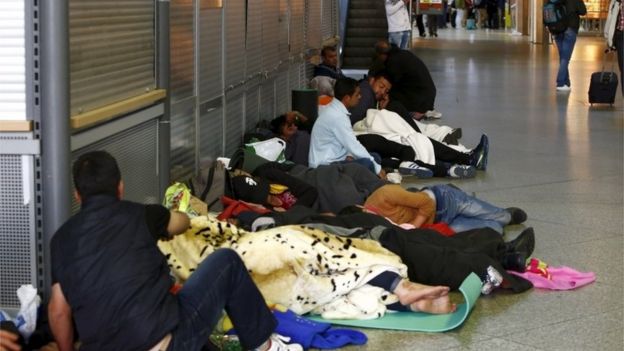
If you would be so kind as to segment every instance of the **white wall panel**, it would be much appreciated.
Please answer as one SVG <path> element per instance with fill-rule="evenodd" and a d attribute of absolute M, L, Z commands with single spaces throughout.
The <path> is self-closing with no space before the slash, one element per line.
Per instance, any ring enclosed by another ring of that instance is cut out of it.
<path fill-rule="evenodd" d="M 7 0 L 0 2 L 0 51 L 2 54 L 0 56 L 0 120 L 26 120 L 26 82 L 25 41 L 24 0 Z"/>

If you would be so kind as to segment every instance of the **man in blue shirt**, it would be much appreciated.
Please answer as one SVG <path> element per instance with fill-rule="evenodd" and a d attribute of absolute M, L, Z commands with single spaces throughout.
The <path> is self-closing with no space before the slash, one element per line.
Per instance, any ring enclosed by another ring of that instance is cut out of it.
<path fill-rule="evenodd" d="M 309 166 L 313 168 L 323 165 L 339 162 L 356 162 L 362 164 L 381 177 L 385 179 L 385 173 L 380 166 L 357 139 L 352 129 L 348 109 L 358 105 L 361 97 L 358 82 L 350 78 L 337 79 L 334 89 L 335 97 L 330 104 L 320 110 L 318 118 L 312 130 L 309 157 Z"/>

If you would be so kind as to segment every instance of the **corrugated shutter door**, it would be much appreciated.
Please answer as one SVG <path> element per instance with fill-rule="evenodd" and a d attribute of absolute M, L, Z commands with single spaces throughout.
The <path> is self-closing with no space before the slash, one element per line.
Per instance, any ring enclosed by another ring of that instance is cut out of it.
<path fill-rule="evenodd" d="M 290 52 L 291 56 L 297 56 L 303 52 L 305 43 L 304 42 L 304 21 L 305 19 L 304 14 L 305 8 L 305 4 L 304 0 L 290 0 L 290 25 L 289 32 L 290 48 Z"/>
<path fill-rule="evenodd" d="M 200 11 L 200 19 L 199 64 L 198 70 L 199 80 L 199 101 L 202 103 L 222 95 L 223 88 L 222 81 L 222 9 L 202 8 Z"/>
<path fill-rule="evenodd" d="M 23 0 L 7 0 L 0 3 L 0 50 L 2 53 L 0 56 L 0 120 L 26 120 L 26 89 L 25 66 L 25 13 Z"/>
<path fill-rule="evenodd" d="M 263 49 L 262 56 L 263 54 L 262 65 L 264 70 L 270 72 L 274 70 L 279 63 L 281 58 L 279 54 L 279 41 L 274 39 L 278 38 L 280 25 L 279 22 L 279 6 L 280 0 L 264 0 L 264 3 L 262 17 L 262 45 Z"/>
<path fill-rule="evenodd" d="M 317 49 L 321 47 L 322 43 L 321 28 L 321 1 L 317 0 L 306 0 L 306 20 L 307 26 L 304 28 L 305 32 L 306 44 L 307 48 Z"/>
<path fill-rule="evenodd" d="M 182 100 L 195 95 L 194 88 L 195 55 L 194 44 L 194 12 L 193 3 L 185 0 L 172 0 L 170 8 L 170 63 L 171 67 L 170 82 L 170 96 L 172 102 Z"/>
<path fill-rule="evenodd" d="M 263 20 L 262 15 L 262 2 L 257 0 L 247 2 L 247 29 L 245 46 L 246 44 L 246 70 L 245 74 L 248 79 L 254 76 L 259 75 L 262 70 L 262 56 L 263 52 L 262 31 Z"/>
<path fill-rule="evenodd" d="M 170 175 L 173 180 L 185 179 L 189 176 L 194 173 L 195 165 L 195 147 L 196 143 L 195 126 L 195 98 L 191 98 L 171 105 L 171 150 L 170 159 L 171 170 Z"/>
<path fill-rule="evenodd" d="M 241 93 L 237 93 L 226 97 L 226 119 L 225 124 L 226 128 L 225 141 L 225 149 L 226 155 L 232 155 L 235 150 L 241 146 L 242 141 L 244 120 L 243 116 L 244 110 L 244 95 Z"/>
<path fill-rule="evenodd" d="M 337 5 L 333 4 L 338 1 L 332 0 L 321 0 L 321 9 L 322 13 L 321 22 L 321 30 L 322 40 L 328 39 L 334 36 L 335 31 L 333 13 L 333 8 Z"/>
<path fill-rule="evenodd" d="M 291 96 L 288 85 L 288 69 L 279 73 L 276 78 L 276 87 L 275 94 L 277 114 L 280 114 L 288 111 L 290 103 L 290 98 Z"/>
<path fill-rule="evenodd" d="M 269 80 L 262 83 L 260 87 L 260 119 L 271 119 L 277 115 L 275 108 L 275 102 L 276 104 L 275 95 L 275 80 Z"/>
<path fill-rule="evenodd" d="M 261 86 L 257 85 L 252 88 L 246 91 L 245 96 L 245 109 L 246 111 L 245 116 L 246 126 L 246 130 L 250 130 L 254 128 L 257 123 L 260 119 L 259 98 L 260 100 L 260 87 Z"/>
<path fill-rule="evenodd" d="M 223 155 L 223 108 L 220 101 L 218 103 L 211 106 L 208 103 L 201 107 L 200 113 L 199 130 L 200 159 L 209 158 L 216 159 L 216 157 L 223 156 L 229 157 L 232 155 Z"/>
<path fill-rule="evenodd" d="M 224 7 L 225 15 L 224 20 L 225 36 L 224 34 L 225 56 L 224 66 L 225 72 L 225 90 L 230 89 L 234 86 L 238 85 L 244 81 L 245 63 L 245 0 L 229 0 L 224 2 Z"/>
<path fill-rule="evenodd" d="M 292 90 L 300 87 L 300 69 L 301 63 L 294 63 L 296 64 L 291 64 L 289 68 L 289 86 L 288 91 L 290 97 L 290 95 Z"/>
<path fill-rule="evenodd" d="M 71 115 L 90 110 L 143 93 L 147 90 L 155 88 L 154 65 L 154 0 L 69 0 L 70 69 Z"/>
<path fill-rule="evenodd" d="M 289 17 L 288 10 L 289 4 L 288 0 L 280 0 L 279 5 L 278 35 L 279 41 L 278 48 L 280 60 L 284 62 L 288 61 L 289 55 Z M 271 39 L 275 41 L 275 37 Z"/>

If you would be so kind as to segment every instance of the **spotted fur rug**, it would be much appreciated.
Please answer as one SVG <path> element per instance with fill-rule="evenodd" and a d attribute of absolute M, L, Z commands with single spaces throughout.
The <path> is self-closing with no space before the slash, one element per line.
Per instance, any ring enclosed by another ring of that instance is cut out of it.
<path fill-rule="evenodd" d="M 394 271 L 406 278 L 407 270 L 398 257 L 371 240 L 343 238 L 315 229 L 303 226 L 286 226 L 253 233 L 247 232 L 228 223 L 219 221 L 209 215 L 194 218 L 188 231 L 168 241 L 160 241 L 158 245 L 167 258 L 173 273 L 182 282 L 186 280 L 204 258 L 218 248 L 232 248 L 240 255 L 257 285 L 267 301 L 284 305 L 299 314 L 312 313 L 321 315 L 327 319 L 368 319 L 380 317 L 385 313 L 386 305 L 397 301 L 396 296 L 381 289 L 365 284 L 383 271 Z"/>

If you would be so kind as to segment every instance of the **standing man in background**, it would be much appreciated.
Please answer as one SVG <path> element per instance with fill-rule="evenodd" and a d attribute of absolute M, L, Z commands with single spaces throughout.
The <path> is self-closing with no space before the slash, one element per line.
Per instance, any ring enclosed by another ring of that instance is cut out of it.
<path fill-rule="evenodd" d="M 407 49 L 409 41 L 411 29 L 412 30 L 409 13 L 409 8 L 411 0 L 385 0 L 385 6 L 388 24 L 389 42 L 396 45 L 402 49 Z"/>

